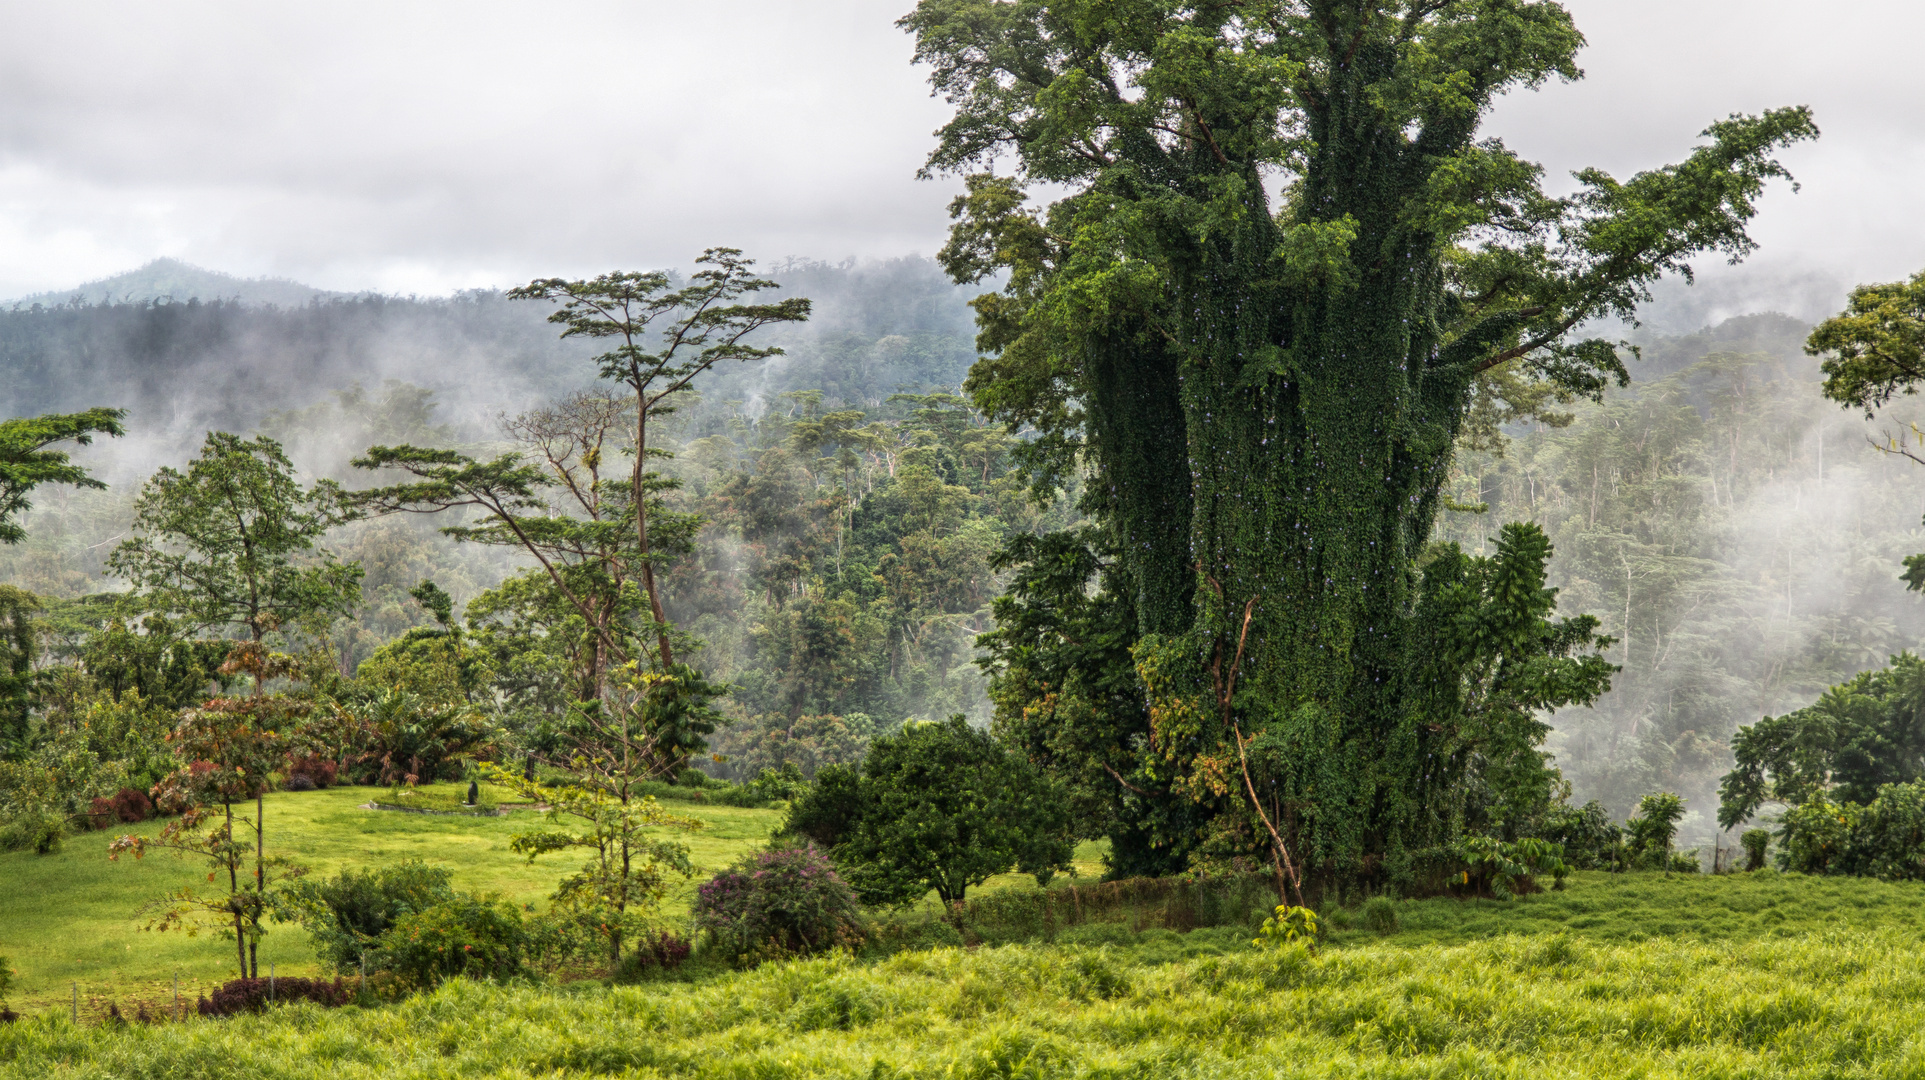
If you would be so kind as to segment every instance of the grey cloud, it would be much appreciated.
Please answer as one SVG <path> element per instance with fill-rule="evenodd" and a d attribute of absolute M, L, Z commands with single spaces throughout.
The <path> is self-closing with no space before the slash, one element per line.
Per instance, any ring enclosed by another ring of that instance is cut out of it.
<path fill-rule="evenodd" d="M 684 263 L 701 247 L 727 242 L 764 258 L 928 253 L 941 243 L 952 184 L 912 179 L 945 112 L 909 64 L 910 42 L 891 25 L 911 0 L 713 0 L 703 3 L 402 3 L 117 5 L 0 3 L 11 31 L 0 43 L 0 296 L 63 287 L 168 254 L 243 274 L 277 273 L 333 288 L 428 292 L 624 266 Z M 1557 174 L 1592 163 L 1622 174 L 1677 159 L 1707 122 L 1732 111 L 1812 103 L 1827 138 L 1787 155 L 1806 192 L 1773 192 L 1757 229 L 1768 265 L 1823 266 L 1843 279 L 1895 275 L 1925 264 L 1925 224 L 1914 179 L 1925 160 L 1925 70 L 1906 55 L 1925 34 L 1925 12 L 1890 0 L 1825 11 L 1780 0 L 1572 0 L 1589 40 L 1586 81 L 1520 95 L 1500 109 L 1490 129 Z"/>

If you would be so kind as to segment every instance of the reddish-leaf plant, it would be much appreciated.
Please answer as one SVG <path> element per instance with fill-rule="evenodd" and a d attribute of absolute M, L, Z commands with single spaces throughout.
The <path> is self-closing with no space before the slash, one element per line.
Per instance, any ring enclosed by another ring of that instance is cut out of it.
<path fill-rule="evenodd" d="M 258 977 L 258 950 L 275 883 L 300 876 L 305 870 L 265 848 L 263 795 L 278 779 L 277 770 L 289 754 L 306 752 L 298 727 L 307 705 L 279 695 L 244 698 L 217 697 L 198 709 L 185 710 L 178 725 L 168 737 L 181 766 L 154 788 L 160 809 L 180 814 L 155 836 L 121 835 L 109 845 L 110 860 L 130 852 L 137 860 L 153 849 L 172 851 L 179 857 L 204 860 L 208 864 L 207 883 L 185 886 L 146 905 L 150 930 L 184 929 L 190 936 L 205 928 L 235 942 L 242 977 Z M 235 805 L 255 801 L 253 818 L 236 814 Z"/>

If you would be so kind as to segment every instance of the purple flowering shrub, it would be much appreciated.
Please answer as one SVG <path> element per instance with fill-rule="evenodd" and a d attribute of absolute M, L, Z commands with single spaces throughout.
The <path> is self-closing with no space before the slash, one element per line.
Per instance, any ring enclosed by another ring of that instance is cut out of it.
<path fill-rule="evenodd" d="M 799 955 L 855 944 L 861 933 L 861 912 L 854 893 L 826 857 L 812 843 L 802 847 L 753 855 L 699 887 L 693 911 L 694 926 L 708 933 L 716 945 L 734 958 Z"/>

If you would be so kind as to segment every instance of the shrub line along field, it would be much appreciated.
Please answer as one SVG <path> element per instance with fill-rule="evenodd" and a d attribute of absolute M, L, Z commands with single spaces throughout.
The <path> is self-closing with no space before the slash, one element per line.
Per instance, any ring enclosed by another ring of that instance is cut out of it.
<path fill-rule="evenodd" d="M 178 931 L 143 932 L 135 912 L 148 901 L 206 876 L 205 864 L 160 853 L 108 862 L 108 839 L 122 831 L 153 835 L 164 821 L 69 837 L 56 854 L 0 853 L 0 956 L 8 956 L 19 973 L 12 1007 L 22 1011 L 67 1004 L 75 981 L 82 995 L 105 1003 L 130 984 L 152 989 L 181 974 L 184 986 L 217 983 L 233 976 L 232 947 L 205 933 L 191 938 Z M 582 855 L 564 852 L 530 861 L 509 851 L 509 837 L 539 823 L 538 812 L 518 809 L 500 817 L 404 813 L 361 809 L 380 788 L 337 787 L 311 792 L 277 792 L 265 796 L 267 845 L 320 875 L 414 858 L 452 869 L 456 888 L 498 893 L 508 900 L 544 907 L 559 878 L 578 869 Z M 680 835 L 697 867 L 712 873 L 764 842 L 781 820 L 778 811 L 678 803 L 666 804 L 679 816 L 697 819 L 704 827 Z M 280 974 L 319 974 L 308 932 L 293 923 L 271 923 L 259 956 L 264 975 L 273 963 Z M 672 880 L 664 915 L 685 915 L 698 880 Z M 467 785 L 441 784 L 423 790 L 436 797 L 453 797 Z"/>

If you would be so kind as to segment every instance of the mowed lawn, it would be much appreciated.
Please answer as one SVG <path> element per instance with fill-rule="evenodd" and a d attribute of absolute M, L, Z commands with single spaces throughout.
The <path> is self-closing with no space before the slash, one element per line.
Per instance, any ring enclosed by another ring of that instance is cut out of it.
<path fill-rule="evenodd" d="M 187 885 L 221 888 L 206 881 L 208 865 L 160 852 L 110 863 L 106 846 L 121 831 L 158 834 L 162 822 L 68 837 L 57 854 L 0 853 L 0 952 L 19 974 L 11 1000 L 14 1008 L 29 1012 L 68 1002 L 77 983 L 83 1003 L 159 1001 L 169 996 L 177 974 L 185 996 L 235 976 L 234 945 L 212 934 L 143 931 L 142 905 Z M 559 878 L 578 869 L 587 853 L 548 854 L 531 863 L 508 849 L 512 835 L 541 825 L 541 813 L 522 809 L 497 818 L 362 810 L 382 788 L 342 787 L 310 792 L 270 794 L 265 800 L 266 845 L 321 875 L 415 858 L 450 869 L 457 889 L 498 893 L 507 899 L 544 907 Z M 665 801 L 667 812 L 699 821 L 701 828 L 677 834 L 689 847 L 698 877 L 674 883 L 664 914 L 685 915 L 699 881 L 763 844 L 782 819 L 782 812 Z M 295 925 L 272 923 L 259 953 L 263 974 L 272 963 L 279 974 L 318 974 L 308 935 Z"/>

